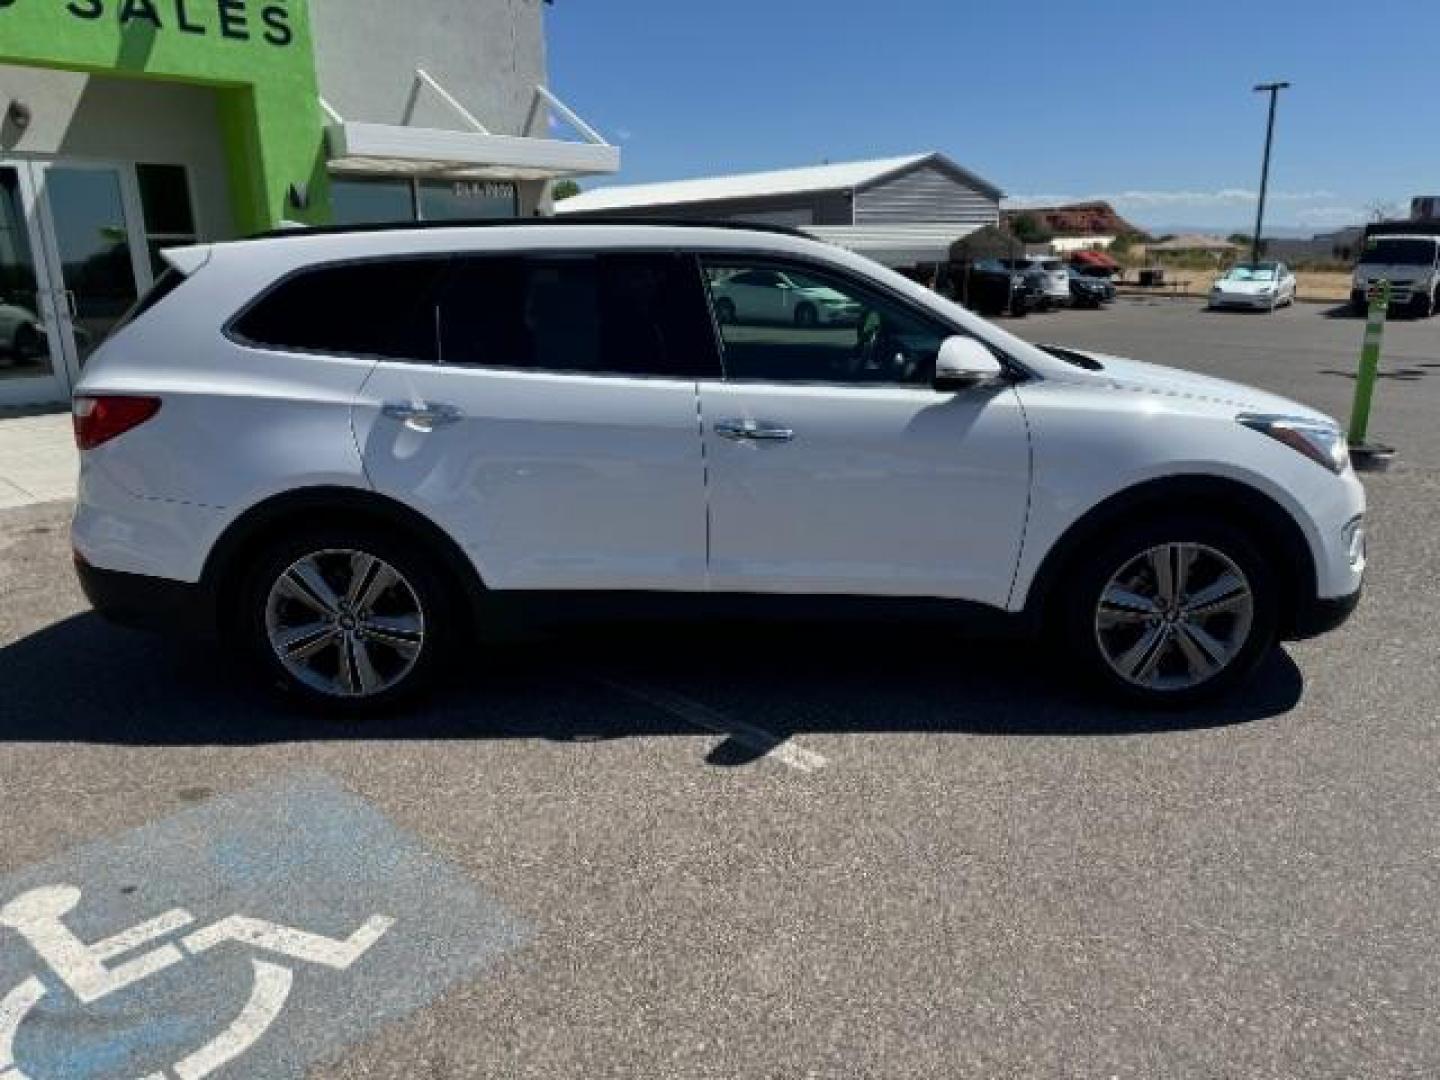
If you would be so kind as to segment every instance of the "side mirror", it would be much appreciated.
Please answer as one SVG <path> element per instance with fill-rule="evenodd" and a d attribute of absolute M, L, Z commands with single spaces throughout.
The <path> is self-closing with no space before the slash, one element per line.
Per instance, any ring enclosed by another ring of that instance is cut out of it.
<path fill-rule="evenodd" d="M 968 388 L 999 377 L 1003 374 L 1003 367 L 987 347 L 980 342 L 967 336 L 955 335 L 944 340 L 937 355 L 934 388 L 939 391 L 954 391 Z"/>

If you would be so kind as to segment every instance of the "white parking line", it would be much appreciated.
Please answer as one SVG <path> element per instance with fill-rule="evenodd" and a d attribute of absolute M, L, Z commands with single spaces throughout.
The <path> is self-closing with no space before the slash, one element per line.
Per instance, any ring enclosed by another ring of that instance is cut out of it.
<path fill-rule="evenodd" d="M 599 682 L 613 690 L 667 712 L 693 725 L 728 737 L 748 748 L 798 771 L 809 773 L 823 768 L 828 762 L 824 756 L 800 746 L 792 740 L 779 737 L 761 728 L 732 719 L 705 705 L 669 691 L 639 683 L 599 678 Z"/>

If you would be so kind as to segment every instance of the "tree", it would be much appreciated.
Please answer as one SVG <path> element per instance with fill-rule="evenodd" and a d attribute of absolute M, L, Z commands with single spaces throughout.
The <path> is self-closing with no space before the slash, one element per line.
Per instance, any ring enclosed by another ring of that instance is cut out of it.
<path fill-rule="evenodd" d="M 1394 202 L 1378 199 L 1368 203 L 1366 209 L 1368 222 L 1376 223 L 1403 218 L 1405 213 L 1402 207 Z"/>
<path fill-rule="evenodd" d="M 1022 243 L 1033 244 L 1046 243 L 1052 239 L 1053 235 L 1040 221 L 1033 213 L 1018 213 L 1010 220 L 1010 230 Z"/>
<path fill-rule="evenodd" d="M 1127 254 L 1139 239 L 1138 234 L 1131 232 L 1123 232 L 1117 235 L 1110 248 L 1110 252 L 1116 256 Z"/>
<path fill-rule="evenodd" d="M 570 198 L 580 194 L 582 190 L 580 186 L 575 180 L 566 178 L 555 182 L 553 189 L 553 200 L 558 201 Z"/>

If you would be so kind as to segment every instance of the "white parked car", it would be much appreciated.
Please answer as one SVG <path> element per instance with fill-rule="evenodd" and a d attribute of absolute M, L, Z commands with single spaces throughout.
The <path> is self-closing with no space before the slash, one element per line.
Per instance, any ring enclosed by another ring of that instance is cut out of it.
<path fill-rule="evenodd" d="M 717 318 L 723 323 L 764 324 L 793 324 L 803 328 L 838 325 L 854 325 L 860 317 L 861 308 L 853 299 L 796 271 L 781 271 L 758 268 L 727 271 L 711 277 L 710 288 Z"/>
<path fill-rule="evenodd" d="M 1053 630 L 1070 659 L 1099 683 L 1139 703 L 1189 703 L 1240 684 L 1278 640 L 1315 634 L 1342 621 L 1358 601 L 1365 564 L 1364 497 L 1336 423 L 1311 409 L 1245 386 L 1124 359 L 1032 346 L 867 259 L 780 229 L 536 222 L 528 224 L 306 232 L 168 252 L 174 269 L 90 361 L 73 406 L 83 465 L 73 535 L 79 577 L 97 609 L 120 621 L 172 629 L 213 628 L 252 656 L 267 679 L 314 703 L 357 707 L 389 704 L 426 684 L 459 651 L 476 664 L 472 633 L 499 609 L 549 597 L 667 600 L 690 615 L 741 599 L 759 609 L 904 598 L 1024 631 Z M 792 326 L 736 327 L 713 317 L 725 293 L 707 284 L 754 271 L 823 285 L 863 311 L 850 333 L 797 334 Z"/>
<path fill-rule="evenodd" d="M 1209 308 L 1234 307 L 1272 311 L 1281 306 L 1294 303 L 1297 287 L 1295 275 L 1283 262 L 1238 263 L 1215 281 L 1209 295 Z"/>
<path fill-rule="evenodd" d="M 1026 256 L 1022 258 L 1000 260 L 1003 264 L 1012 270 L 1025 275 L 1039 294 L 1039 305 L 1045 309 L 1071 305 L 1073 299 L 1069 270 L 1060 259 L 1047 256 Z"/>

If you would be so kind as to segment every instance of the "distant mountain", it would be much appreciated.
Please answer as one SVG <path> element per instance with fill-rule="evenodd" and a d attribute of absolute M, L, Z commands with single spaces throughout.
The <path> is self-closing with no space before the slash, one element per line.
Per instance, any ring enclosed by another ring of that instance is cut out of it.
<path fill-rule="evenodd" d="M 1226 237 L 1236 233 L 1249 234 L 1254 225 L 1242 227 L 1208 224 L 1183 223 L 1179 224 L 1166 223 L 1145 226 L 1146 230 L 1155 236 L 1199 234 Z M 1265 225 L 1264 233 L 1267 238 L 1282 239 L 1307 239 L 1320 232 L 1329 232 L 1335 230 L 1328 228 Z"/>
<path fill-rule="evenodd" d="M 1002 210 L 1002 218 L 1008 226 L 1017 216 L 1023 215 L 1035 219 L 1050 233 L 1060 236 L 1096 236 L 1139 235 L 1144 239 L 1146 233 L 1119 215 L 1109 203 L 1101 201 L 1089 201 L 1052 206 L 1026 206 Z"/>

